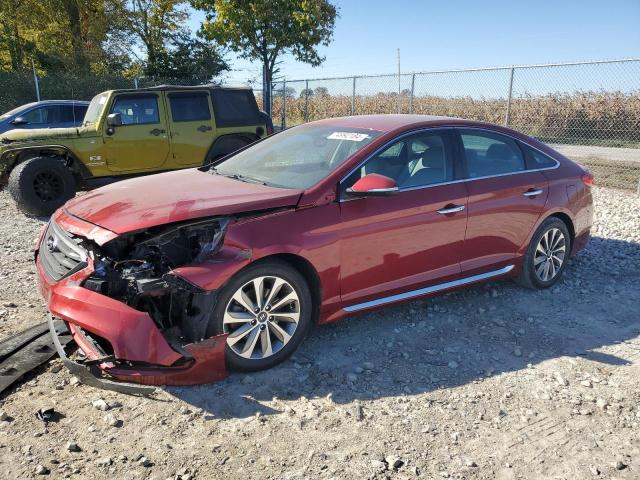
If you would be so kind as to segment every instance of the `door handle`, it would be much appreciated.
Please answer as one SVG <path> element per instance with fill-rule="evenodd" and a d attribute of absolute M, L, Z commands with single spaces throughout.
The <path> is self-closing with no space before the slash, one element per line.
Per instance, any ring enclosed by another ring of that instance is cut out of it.
<path fill-rule="evenodd" d="M 466 207 L 463 205 L 454 205 L 450 204 L 439 210 L 437 210 L 437 213 L 445 215 L 459 212 L 463 211 Z"/>
<path fill-rule="evenodd" d="M 152 130 L 149 133 L 153 135 L 158 136 L 158 135 L 166 133 L 167 132 L 163 129 L 160 129 L 156 128 Z"/>
<path fill-rule="evenodd" d="M 198 127 L 197 130 L 201 132 L 211 131 L 213 127 L 205 125 L 202 125 Z"/>
<path fill-rule="evenodd" d="M 523 196 L 530 197 L 534 197 L 539 195 L 543 193 L 543 190 L 541 189 L 534 189 L 532 188 L 523 193 Z"/>

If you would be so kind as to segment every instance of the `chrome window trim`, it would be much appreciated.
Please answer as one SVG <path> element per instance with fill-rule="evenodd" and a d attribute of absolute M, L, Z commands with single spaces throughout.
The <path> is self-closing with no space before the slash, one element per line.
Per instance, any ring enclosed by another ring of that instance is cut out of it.
<path fill-rule="evenodd" d="M 339 183 L 338 195 L 340 203 L 361 199 L 365 197 L 356 197 L 342 198 L 342 192 L 341 185 L 357 170 L 376 155 L 391 145 L 407 136 L 428 131 L 436 131 L 445 129 L 462 130 L 477 130 L 504 136 L 516 142 L 519 142 L 531 148 L 552 159 L 556 164 L 553 166 L 534 169 L 527 169 L 519 171 L 479 177 L 461 179 L 419 186 L 404 188 L 400 188 L 398 193 L 460 183 L 521 174 L 556 169 L 560 167 L 560 162 L 545 152 L 525 141 L 508 134 L 483 127 L 452 125 L 454 126 L 447 126 L 427 127 L 405 133 L 391 140 L 377 149 L 342 178 Z"/>
<path fill-rule="evenodd" d="M 459 279 L 431 286 L 385 297 L 344 307 L 343 310 L 347 312 L 354 312 L 394 302 L 408 299 L 464 285 L 491 278 L 509 273 L 514 267 L 514 265 L 508 265 L 500 269 Z"/>

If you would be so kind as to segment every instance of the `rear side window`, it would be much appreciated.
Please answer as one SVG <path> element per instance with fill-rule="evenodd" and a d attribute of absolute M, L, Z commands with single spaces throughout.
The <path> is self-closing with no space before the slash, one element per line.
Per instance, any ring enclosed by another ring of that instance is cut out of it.
<path fill-rule="evenodd" d="M 75 119 L 74 117 L 74 113 L 73 106 L 71 105 L 61 105 L 60 108 L 61 114 L 60 121 L 64 123 L 73 123 Z"/>
<path fill-rule="evenodd" d="M 88 106 L 86 105 L 74 105 L 73 108 L 74 121 L 79 124 L 83 119 L 86 113 Z"/>
<path fill-rule="evenodd" d="M 521 150 L 515 141 L 505 136 L 488 132 L 481 132 L 469 130 L 460 131 L 466 162 L 468 178 L 476 178 L 511 173 L 526 170 L 525 161 Z"/>
<path fill-rule="evenodd" d="M 173 122 L 206 121 L 211 119 L 209 107 L 208 96 L 205 92 L 198 93 L 173 93 L 169 94 L 169 100 Z"/>
<path fill-rule="evenodd" d="M 260 119 L 259 112 L 255 99 L 251 91 L 245 90 L 231 90 L 217 89 L 212 91 L 212 100 L 216 124 L 217 127 L 230 127 L 261 124 L 264 122 Z"/>
<path fill-rule="evenodd" d="M 521 146 L 524 150 L 527 157 L 527 163 L 529 169 L 537 169 L 553 167 L 557 165 L 557 161 L 545 154 L 527 145 L 521 144 Z"/>
<path fill-rule="evenodd" d="M 156 95 L 121 95 L 116 98 L 113 105 L 111 113 L 120 113 L 123 125 L 150 124 L 159 123 L 158 101 Z"/>

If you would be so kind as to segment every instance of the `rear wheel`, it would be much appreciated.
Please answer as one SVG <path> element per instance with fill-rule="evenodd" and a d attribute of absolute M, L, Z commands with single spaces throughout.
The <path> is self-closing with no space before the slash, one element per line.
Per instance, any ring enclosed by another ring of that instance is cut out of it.
<path fill-rule="evenodd" d="M 13 169 L 9 177 L 8 188 L 19 208 L 25 213 L 40 216 L 50 215 L 57 209 L 74 196 L 76 191 L 76 183 L 73 176 L 60 159 L 53 157 L 37 157 L 22 162 Z"/>
<path fill-rule="evenodd" d="M 552 217 L 545 220 L 535 232 L 523 260 L 522 269 L 517 282 L 528 288 L 535 289 L 549 288 L 560 279 L 566 266 L 570 251 L 570 235 L 564 222 L 558 218 Z"/>
<path fill-rule="evenodd" d="M 222 291 L 214 311 L 215 329 L 207 334 L 227 333 L 226 357 L 229 368 L 244 371 L 256 371 L 272 367 L 287 358 L 303 340 L 312 323 L 312 301 L 309 288 L 303 276 L 296 270 L 283 261 L 267 261 L 248 268 L 235 277 Z"/>

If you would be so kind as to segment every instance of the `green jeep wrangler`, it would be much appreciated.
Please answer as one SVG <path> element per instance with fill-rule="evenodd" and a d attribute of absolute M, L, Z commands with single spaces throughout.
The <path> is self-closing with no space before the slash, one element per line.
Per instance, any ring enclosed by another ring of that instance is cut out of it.
<path fill-rule="evenodd" d="M 8 189 L 22 211 L 35 215 L 49 215 L 73 196 L 78 189 L 88 189 L 131 176 L 199 166 L 243 147 L 272 132 L 273 127 L 270 117 L 259 111 L 252 89 L 209 86 L 188 87 L 160 86 L 146 89 L 108 91 L 93 97 L 81 126 L 77 128 L 65 128 L 14 130 L 0 136 L 0 185 L 8 184 Z"/>

